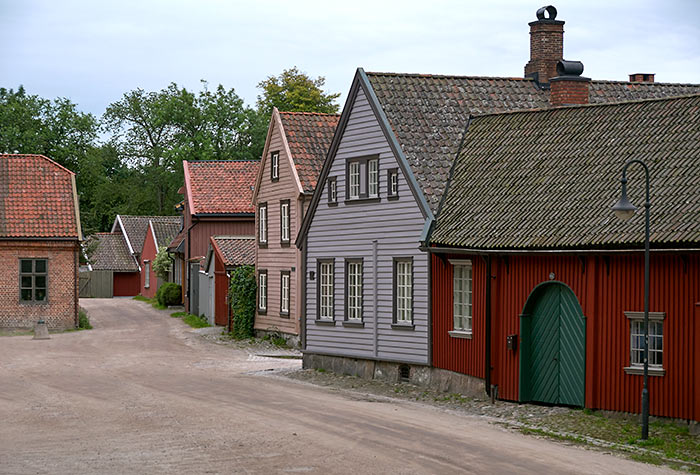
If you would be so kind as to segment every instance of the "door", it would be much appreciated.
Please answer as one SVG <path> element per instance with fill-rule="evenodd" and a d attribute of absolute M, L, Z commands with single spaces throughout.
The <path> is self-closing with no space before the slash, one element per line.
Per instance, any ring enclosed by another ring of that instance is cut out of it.
<path fill-rule="evenodd" d="M 568 286 L 558 282 L 548 282 L 535 288 L 529 297 L 521 318 L 520 391 L 520 400 L 576 406 L 583 406 L 585 401 L 585 318 L 575 294 Z"/>

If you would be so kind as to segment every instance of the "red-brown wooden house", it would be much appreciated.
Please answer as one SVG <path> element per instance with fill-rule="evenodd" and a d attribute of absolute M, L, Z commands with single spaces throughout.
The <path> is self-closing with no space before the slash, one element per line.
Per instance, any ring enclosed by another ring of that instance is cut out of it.
<path fill-rule="evenodd" d="M 156 275 L 153 269 L 153 263 L 160 247 L 167 247 L 182 228 L 182 220 L 180 216 L 174 217 L 153 217 L 148 220 L 148 225 L 140 258 L 142 271 L 140 281 L 140 294 L 146 297 L 153 298 L 162 282 Z"/>
<path fill-rule="evenodd" d="M 628 195 L 641 209 L 628 223 L 615 218 L 610 207 L 619 199 L 621 167 L 628 159 L 642 159 L 649 167 L 651 179 L 650 414 L 700 421 L 700 273 L 700 95 L 676 98 L 476 116 L 470 122 L 426 249 L 431 253 L 432 365 L 485 380 L 487 391 L 493 387 L 499 398 L 515 401 L 532 401 L 640 413 L 642 380 L 641 337 L 643 309 L 644 173 L 637 165 L 628 170 Z"/>

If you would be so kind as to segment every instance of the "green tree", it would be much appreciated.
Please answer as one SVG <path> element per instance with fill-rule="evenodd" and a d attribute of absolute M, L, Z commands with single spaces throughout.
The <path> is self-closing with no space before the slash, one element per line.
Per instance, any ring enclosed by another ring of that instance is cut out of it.
<path fill-rule="evenodd" d="M 171 269 L 172 265 L 172 261 L 170 257 L 167 252 L 167 246 L 160 246 L 153 262 L 153 268 L 155 275 L 164 281 L 168 279 Z"/>
<path fill-rule="evenodd" d="M 340 107 L 335 102 L 341 93 L 330 94 L 321 90 L 325 83 L 325 78 L 320 76 L 312 80 L 308 75 L 299 71 L 297 66 L 283 71 L 279 76 L 270 76 L 259 83 L 257 87 L 262 90 L 262 95 L 257 96 L 257 103 L 258 111 L 267 118 L 271 113 L 274 106 L 281 111 L 294 112 L 292 111 L 331 113 L 337 113 Z"/>

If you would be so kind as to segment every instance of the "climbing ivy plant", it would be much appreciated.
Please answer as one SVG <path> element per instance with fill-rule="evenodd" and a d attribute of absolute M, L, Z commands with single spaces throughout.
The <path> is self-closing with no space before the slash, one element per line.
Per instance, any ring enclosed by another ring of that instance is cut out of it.
<path fill-rule="evenodd" d="M 254 267 L 249 265 L 245 265 L 234 269 L 231 274 L 231 279 L 229 294 L 229 301 L 231 305 L 232 315 L 232 335 L 236 338 L 249 338 L 253 336 L 254 332 L 253 327 L 254 323 L 257 286 Z"/>

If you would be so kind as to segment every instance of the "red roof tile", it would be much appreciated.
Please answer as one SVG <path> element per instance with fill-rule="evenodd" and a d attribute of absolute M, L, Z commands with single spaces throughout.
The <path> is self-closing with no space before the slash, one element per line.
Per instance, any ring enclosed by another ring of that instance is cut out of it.
<path fill-rule="evenodd" d="M 0 238 L 9 237 L 80 238 L 79 226 L 72 178 L 74 173 L 43 155 L 0 154 Z"/>
<path fill-rule="evenodd" d="M 190 211 L 193 215 L 204 214 L 224 214 L 255 213 L 252 203 L 253 190 L 260 163 L 258 160 L 238 160 L 236 161 L 183 161 L 184 169 L 186 194 L 190 207 Z"/>
<path fill-rule="evenodd" d="M 313 192 L 316 186 L 319 175 L 324 162 L 340 117 L 341 115 L 304 112 L 280 112 L 280 116 L 293 160 L 304 192 L 309 193 Z"/>

